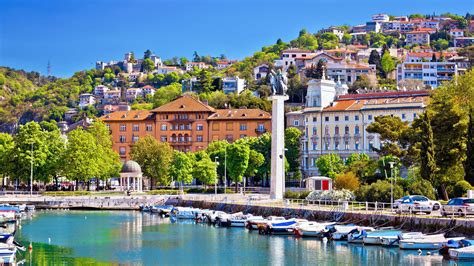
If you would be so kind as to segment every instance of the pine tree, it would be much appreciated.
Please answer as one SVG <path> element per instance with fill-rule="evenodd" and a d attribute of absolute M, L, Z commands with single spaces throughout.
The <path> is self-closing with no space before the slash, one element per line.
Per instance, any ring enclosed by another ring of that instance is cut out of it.
<path fill-rule="evenodd" d="M 436 54 L 434 52 L 432 56 L 431 62 L 437 62 Z"/>
<path fill-rule="evenodd" d="M 377 75 L 381 75 L 382 71 L 381 58 L 379 53 L 375 50 L 375 49 L 371 51 L 368 62 L 370 64 L 376 65 Z"/>
<path fill-rule="evenodd" d="M 469 120 L 467 132 L 466 154 L 466 158 L 464 163 L 465 179 L 468 182 L 472 185 L 474 185 L 474 111 L 471 107 L 470 109 L 469 116 Z"/>
<path fill-rule="evenodd" d="M 426 111 L 421 122 L 422 136 L 421 140 L 420 163 L 420 174 L 422 178 L 434 183 L 436 170 L 435 151 L 434 146 L 433 133 L 431 125 L 431 121 Z"/>

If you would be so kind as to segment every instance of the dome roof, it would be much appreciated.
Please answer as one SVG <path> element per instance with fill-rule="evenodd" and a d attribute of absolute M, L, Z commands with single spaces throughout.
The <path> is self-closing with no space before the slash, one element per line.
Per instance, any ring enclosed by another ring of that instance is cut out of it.
<path fill-rule="evenodd" d="M 140 174 L 142 173 L 140 165 L 136 162 L 132 160 L 129 160 L 124 163 L 121 170 L 121 173 L 135 173 Z"/>

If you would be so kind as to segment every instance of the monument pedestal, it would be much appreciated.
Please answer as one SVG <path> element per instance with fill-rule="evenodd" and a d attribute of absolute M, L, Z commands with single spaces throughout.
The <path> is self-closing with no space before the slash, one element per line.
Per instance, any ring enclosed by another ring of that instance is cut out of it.
<path fill-rule="evenodd" d="M 268 97 L 272 102 L 272 128 L 271 151 L 271 172 L 270 195 L 270 199 L 283 199 L 284 194 L 285 190 L 285 177 L 284 160 L 285 156 L 284 143 L 284 131 L 285 127 L 284 120 L 284 102 L 290 98 L 286 95 L 275 95 Z"/>

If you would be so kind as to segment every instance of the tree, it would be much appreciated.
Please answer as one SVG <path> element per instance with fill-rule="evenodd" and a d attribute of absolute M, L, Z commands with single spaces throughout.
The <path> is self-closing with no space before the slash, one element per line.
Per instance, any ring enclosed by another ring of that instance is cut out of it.
<path fill-rule="evenodd" d="M 197 179 L 206 186 L 212 184 L 216 184 L 217 178 L 217 173 L 216 168 L 217 166 L 210 158 L 206 153 L 202 154 L 204 155 L 200 160 L 195 162 L 193 169 L 193 177 Z"/>
<path fill-rule="evenodd" d="M 342 38 L 342 42 L 347 45 L 348 45 L 352 43 L 352 35 L 348 34 L 349 33 L 344 33 L 343 37 Z"/>
<path fill-rule="evenodd" d="M 248 166 L 245 172 L 245 176 L 251 178 L 255 176 L 258 172 L 260 168 L 263 164 L 265 160 L 264 156 L 260 153 L 252 149 L 250 149 L 249 154 Z"/>
<path fill-rule="evenodd" d="M 440 51 L 446 50 L 449 46 L 449 41 L 444 39 L 439 39 L 434 41 L 433 42 L 432 40 L 431 45 L 435 50 Z"/>
<path fill-rule="evenodd" d="M 290 171 L 292 172 L 296 172 L 300 170 L 300 148 L 301 148 L 300 144 L 300 140 L 302 133 L 299 129 L 292 127 L 290 127 L 285 129 L 285 147 L 287 150 L 285 154 L 285 156 L 288 161 L 290 167 Z"/>
<path fill-rule="evenodd" d="M 148 135 L 138 140 L 132 147 L 130 153 L 131 159 L 137 162 L 141 166 L 143 174 L 150 179 L 150 189 L 153 189 L 154 182 L 155 183 L 166 185 L 170 183 L 169 175 L 168 174 L 170 165 L 173 158 L 173 150 L 167 142 L 159 142 L 153 137 Z"/>
<path fill-rule="evenodd" d="M 231 180 L 235 182 L 235 191 L 238 192 L 238 182 L 242 182 L 242 178 L 247 170 L 249 158 L 250 150 L 247 145 L 239 144 L 234 143 L 228 146 L 227 153 L 228 158 L 227 162 L 228 174 Z"/>
<path fill-rule="evenodd" d="M 172 101 L 179 97 L 182 93 L 182 88 L 181 84 L 177 83 L 173 83 L 169 85 L 162 87 L 156 91 L 153 97 L 153 108 L 156 108 Z"/>
<path fill-rule="evenodd" d="M 395 69 L 395 63 L 389 52 L 388 51 L 384 53 L 382 57 L 381 62 L 383 73 L 385 78 L 387 78 L 390 73 Z"/>
<path fill-rule="evenodd" d="M 427 112 L 425 112 L 423 118 L 421 122 L 421 129 L 424 134 L 421 135 L 421 140 L 420 163 L 420 173 L 421 177 L 433 183 L 435 182 L 436 166 L 434 145 L 433 140 L 433 132 L 431 126 L 431 121 L 429 116 Z"/>
<path fill-rule="evenodd" d="M 375 161 L 370 159 L 370 158 L 367 154 L 359 153 L 352 153 L 347 159 L 345 163 L 346 165 L 346 172 L 351 172 L 355 174 L 359 179 L 361 181 L 365 182 L 374 181 L 373 178 L 377 169 L 377 165 Z"/>
<path fill-rule="evenodd" d="M 334 179 L 337 174 L 341 173 L 344 169 L 344 165 L 342 159 L 336 154 L 328 154 L 320 156 L 317 160 L 316 164 L 318 171 L 321 175 L 329 177 L 333 179 Z"/>
<path fill-rule="evenodd" d="M 178 151 L 174 151 L 172 160 L 169 169 L 169 173 L 172 179 L 173 180 L 177 181 L 181 184 L 188 184 L 192 182 L 193 178 L 193 160 L 186 153 Z"/>
<path fill-rule="evenodd" d="M 9 134 L 5 133 L 0 133 L 0 177 L 4 178 L 9 172 L 10 167 L 11 169 L 11 164 L 10 160 L 13 149 L 15 145 L 13 141 L 13 137 Z M 2 180 L 2 187 L 4 183 Z"/>
<path fill-rule="evenodd" d="M 185 66 L 189 61 L 186 57 L 181 57 L 180 60 L 180 64 L 181 66 Z"/>
<path fill-rule="evenodd" d="M 144 53 L 144 59 L 149 59 L 153 53 L 152 52 L 151 50 L 147 49 Z"/>
<path fill-rule="evenodd" d="M 363 89 L 371 88 L 372 86 L 372 85 L 367 75 L 363 74 L 364 75 L 359 76 L 356 81 L 352 84 L 351 88 L 352 90 Z"/>
<path fill-rule="evenodd" d="M 198 80 L 199 91 L 206 93 L 213 91 L 213 85 L 212 87 L 213 81 L 213 79 L 210 71 L 206 69 L 201 69 Z"/>
<path fill-rule="evenodd" d="M 341 173 L 336 175 L 335 180 L 335 187 L 338 189 L 347 189 L 353 191 L 357 190 L 359 188 L 360 184 L 359 180 L 355 174 L 351 172 L 347 172 L 345 173 Z"/>
<path fill-rule="evenodd" d="M 76 181 L 76 190 L 78 181 L 86 181 L 93 177 L 97 176 L 102 166 L 99 164 L 96 151 L 97 145 L 94 136 L 81 128 L 78 128 L 68 133 L 68 140 L 64 158 L 64 163 L 66 166 L 63 173 L 70 179 Z"/>
<path fill-rule="evenodd" d="M 142 67 L 144 72 L 150 72 L 155 69 L 155 65 L 153 61 L 149 58 L 146 58 L 142 63 Z"/>
<path fill-rule="evenodd" d="M 336 48 L 339 43 L 339 38 L 335 34 L 330 32 L 326 32 L 326 33 L 321 34 L 320 39 L 321 47 L 322 45 L 323 49 L 332 49 Z"/>
<path fill-rule="evenodd" d="M 467 143 L 466 148 L 466 158 L 464 162 L 464 169 L 465 175 L 464 179 L 472 185 L 474 185 L 474 108 L 471 107 L 469 113 L 469 118 L 466 143 Z"/>
<path fill-rule="evenodd" d="M 379 75 L 381 74 L 383 70 L 382 71 L 382 66 L 380 54 L 378 53 L 376 49 L 373 49 L 370 54 L 369 57 L 368 63 L 376 66 L 377 74 Z"/>

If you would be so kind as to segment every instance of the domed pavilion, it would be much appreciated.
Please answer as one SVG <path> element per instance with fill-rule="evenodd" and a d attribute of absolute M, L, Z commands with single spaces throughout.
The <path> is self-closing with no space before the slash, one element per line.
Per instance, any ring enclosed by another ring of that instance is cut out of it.
<path fill-rule="evenodd" d="M 143 182 L 142 171 L 140 165 L 136 162 L 132 160 L 129 160 L 124 163 L 121 170 L 120 175 L 120 184 L 121 190 L 125 191 L 128 190 L 133 191 L 137 191 L 141 192 L 143 188 Z"/>

